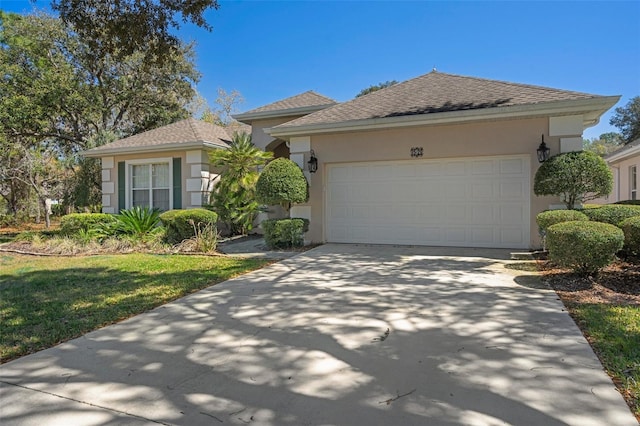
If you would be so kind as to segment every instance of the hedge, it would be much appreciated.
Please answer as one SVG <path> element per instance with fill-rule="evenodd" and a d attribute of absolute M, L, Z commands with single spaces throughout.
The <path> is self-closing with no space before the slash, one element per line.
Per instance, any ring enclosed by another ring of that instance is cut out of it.
<path fill-rule="evenodd" d="M 558 265 L 568 267 L 583 275 L 595 274 L 602 268 L 613 261 L 616 253 L 622 249 L 624 242 L 624 235 L 622 230 L 613 225 L 605 223 L 577 221 L 571 221 L 552 225 L 547 230 L 546 240 L 549 251 L 549 259 Z"/>
<path fill-rule="evenodd" d="M 304 244 L 304 235 L 308 230 L 309 224 L 309 220 L 300 218 L 292 218 L 290 219 L 272 219 L 264 220 L 261 224 L 264 231 L 265 242 L 269 248 L 280 248 L 299 247 Z"/>
<path fill-rule="evenodd" d="M 617 225 L 622 221 L 628 218 L 636 216 L 640 216 L 640 206 L 617 204 L 610 204 L 599 207 L 581 210 L 591 221 L 601 222 L 610 224 Z"/>
<path fill-rule="evenodd" d="M 640 206 L 640 200 L 622 200 L 624 201 L 619 201 L 613 204 L 620 205 L 635 205 Z"/>
<path fill-rule="evenodd" d="M 635 216 L 624 220 L 618 225 L 622 230 L 624 234 L 624 251 L 629 254 L 635 256 L 640 256 L 640 216 Z"/>
<path fill-rule="evenodd" d="M 585 214 L 575 210 L 549 210 L 539 213 L 536 217 L 536 221 L 540 229 L 544 232 L 546 232 L 547 228 L 558 223 L 573 221 L 588 221 L 589 219 Z"/>
<path fill-rule="evenodd" d="M 211 226 L 215 227 L 218 219 L 217 213 L 201 208 L 195 209 L 181 210 L 172 210 L 165 212 L 160 215 L 160 219 L 166 230 L 165 238 L 169 243 L 176 244 L 195 236 L 194 224 L 197 229 L 201 230 L 207 226 Z"/>
<path fill-rule="evenodd" d="M 73 213 L 64 216 L 61 218 L 60 229 L 61 234 L 66 235 L 72 235 L 82 230 L 86 231 L 100 227 L 115 222 L 116 220 L 114 215 L 103 213 Z"/>

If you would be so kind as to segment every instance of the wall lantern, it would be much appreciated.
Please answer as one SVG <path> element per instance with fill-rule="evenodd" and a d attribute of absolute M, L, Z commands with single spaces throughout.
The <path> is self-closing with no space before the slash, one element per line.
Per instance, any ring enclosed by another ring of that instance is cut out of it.
<path fill-rule="evenodd" d="M 542 163 L 549 159 L 550 153 L 550 149 L 546 144 L 544 141 L 544 135 L 542 135 L 542 141 L 539 146 L 537 150 L 537 157 L 539 162 Z"/>
<path fill-rule="evenodd" d="M 308 170 L 310 173 L 314 173 L 317 171 L 318 165 L 318 159 L 316 158 L 314 150 L 310 150 L 310 158 L 308 162 L 307 161 L 308 166 Z"/>

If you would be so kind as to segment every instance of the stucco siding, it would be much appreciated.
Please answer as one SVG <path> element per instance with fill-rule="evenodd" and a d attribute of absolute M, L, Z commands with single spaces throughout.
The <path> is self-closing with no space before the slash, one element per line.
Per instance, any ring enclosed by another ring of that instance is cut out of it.
<path fill-rule="evenodd" d="M 194 150 L 187 151 L 176 151 L 143 153 L 111 156 L 114 160 L 103 162 L 103 176 L 109 175 L 111 179 L 109 182 L 103 182 L 103 187 L 107 187 L 112 189 L 109 206 L 103 206 L 103 211 L 111 213 L 116 213 L 125 206 L 118 206 L 118 196 L 117 192 L 118 184 L 118 163 L 123 161 L 142 160 L 158 158 L 181 158 L 181 192 L 182 208 L 188 208 L 201 207 L 198 202 L 199 198 L 193 195 L 200 189 L 198 187 L 194 192 L 192 189 L 194 179 L 200 180 L 205 179 L 202 174 L 209 176 L 209 168 L 207 152 L 204 150 L 197 150 L 197 156 Z M 190 161 L 187 161 L 187 152 L 189 152 Z M 105 163 L 113 167 L 104 167 Z"/>
<path fill-rule="evenodd" d="M 407 128 L 311 136 L 311 146 L 320 162 L 317 173 L 310 175 L 310 199 L 307 205 L 311 206 L 311 217 L 310 230 L 307 238 L 313 242 L 325 241 L 325 208 L 323 195 L 326 188 L 326 164 L 337 163 L 397 160 L 411 160 L 410 149 L 414 147 L 423 147 L 423 159 L 434 159 L 512 155 L 531 155 L 531 184 L 539 165 L 535 153 L 543 133 L 553 156 L 560 151 L 560 137 L 548 137 L 549 119 L 543 118 L 464 124 Z M 535 224 L 535 215 L 559 201 L 554 197 L 536 197 L 531 189 L 531 247 L 539 246 L 538 230 Z"/>
<path fill-rule="evenodd" d="M 274 141 L 275 138 L 266 133 L 264 129 L 270 128 L 293 120 L 302 116 L 289 116 L 287 117 L 275 118 L 260 120 L 255 120 L 251 122 L 252 132 L 252 141 L 259 149 L 266 150 L 270 143 Z"/>
<path fill-rule="evenodd" d="M 631 199 L 631 181 L 630 170 L 632 166 L 636 166 L 637 173 L 640 173 L 640 155 L 621 161 L 612 166 L 618 169 L 618 192 L 616 195 L 616 201 L 628 200 Z M 636 199 L 640 199 L 640 193 L 637 192 Z"/>

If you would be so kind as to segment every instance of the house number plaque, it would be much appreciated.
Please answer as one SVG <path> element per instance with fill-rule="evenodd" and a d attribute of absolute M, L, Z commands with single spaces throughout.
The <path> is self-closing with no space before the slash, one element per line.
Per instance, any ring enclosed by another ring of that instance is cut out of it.
<path fill-rule="evenodd" d="M 411 157 L 415 158 L 422 157 L 423 155 L 423 147 L 413 147 L 410 149 L 410 153 Z"/>

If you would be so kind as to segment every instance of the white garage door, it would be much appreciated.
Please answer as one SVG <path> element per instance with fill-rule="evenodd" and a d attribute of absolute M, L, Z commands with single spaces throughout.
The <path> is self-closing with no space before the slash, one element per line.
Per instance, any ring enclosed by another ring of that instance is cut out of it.
<path fill-rule="evenodd" d="M 528 156 L 495 157 L 333 164 L 328 165 L 326 201 L 326 238 L 328 242 L 479 247 L 527 248 L 530 243 L 530 161 Z"/>

